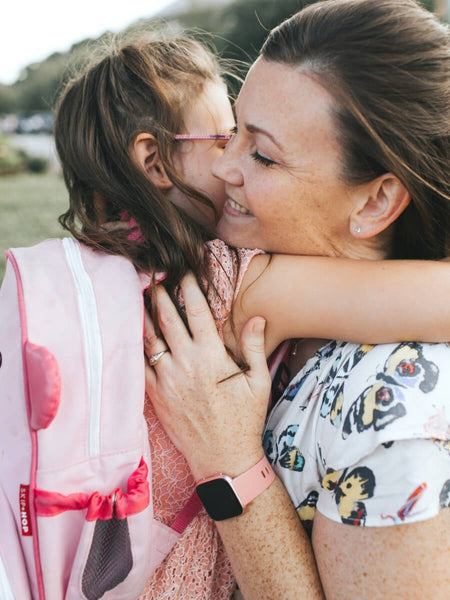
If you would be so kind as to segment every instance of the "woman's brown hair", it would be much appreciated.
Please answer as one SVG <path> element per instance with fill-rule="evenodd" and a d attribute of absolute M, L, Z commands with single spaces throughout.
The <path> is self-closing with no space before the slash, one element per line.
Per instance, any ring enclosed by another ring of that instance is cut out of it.
<path fill-rule="evenodd" d="M 308 72 L 328 90 L 336 101 L 335 120 L 343 154 L 343 178 L 350 183 L 365 183 L 386 172 L 393 172 L 410 192 L 412 201 L 395 223 L 389 258 L 409 258 L 438 259 L 449 255 L 450 213 L 450 184 L 449 169 L 450 147 L 450 59 L 449 28 L 412 0 L 328 0 L 308 6 L 274 29 L 262 47 L 261 55 L 265 60 L 285 63 Z"/>
<path fill-rule="evenodd" d="M 210 281 L 206 271 L 204 241 L 211 238 L 211 232 L 197 224 L 181 209 L 173 205 L 133 160 L 130 151 L 134 140 L 140 132 L 150 133 L 157 139 L 161 158 L 169 178 L 191 201 L 201 203 L 216 211 L 207 197 L 183 181 L 174 168 L 172 159 L 175 147 L 174 134 L 184 132 L 183 117 L 202 92 L 207 83 L 220 81 L 221 67 L 214 53 L 201 43 L 186 37 L 167 39 L 150 39 L 141 35 L 136 39 L 112 42 L 100 58 L 96 59 L 66 85 L 57 103 L 55 122 L 55 141 L 70 199 L 70 207 L 60 218 L 61 224 L 79 240 L 89 245 L 130 258 L 138 269 L 148 272 L 165 271 L 167 276 L 164 284 L 172 296 L 182 276 L 188 271 L 193 271 L 199 281 Z M 111 227 L 111 223 L 118 222 L 124 214 L 136 220 L 143 235 L 136 241 L 129 239 L 129 231 L 123 228 Z"/>

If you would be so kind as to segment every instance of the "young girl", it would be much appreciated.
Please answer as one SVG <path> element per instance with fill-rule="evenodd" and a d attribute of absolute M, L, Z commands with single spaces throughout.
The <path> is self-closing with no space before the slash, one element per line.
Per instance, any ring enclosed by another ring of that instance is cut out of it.
<path fill-rule="evenodd" d="M 218 60 L 205 47 L 192 40 L 181 38 L 159 41 L 137 40 L 119 45 L 68 84 L 58 103 L 55 127 L 55 139 L 70 197 L 70 207 L 60 221 L 80 242 L 129 257 L 140 271 L 166 273 L 164 285 L 171 296 L 182 306 L 178 285 L 182 276 L 191 270 L 206 292 L 220 332 L 235 355 L 239 352 L 236 341 L 244 321 L 256 314 L 266 317 L 267 355 L 285 339 L 301 337 L 332 338 L 377 343 L 407 339 L 442 341 L 450 338 L 448 295 L 450 291 L 450 272 L 447 265 L 438 263 L 357 261 L 316 257 L 269 256 L 258 250 L 231 249 L 219 240 L 210 241 L 226 198 L 224 185 L 211 175 L 211 164 L 223 152 L 234 122 Z M 202 511 L 148 583 L 142 598 L 230 598 L 235 585 L 232 571 L 212 521 Z M 195 484 L 186 462 L 166 436 L 148 400 L 145 407 L 153 459 L 153 484 L 155 517 L 168 525 L 192 493 Z M 419 304 L 421 320 L 416 320 Z"/>

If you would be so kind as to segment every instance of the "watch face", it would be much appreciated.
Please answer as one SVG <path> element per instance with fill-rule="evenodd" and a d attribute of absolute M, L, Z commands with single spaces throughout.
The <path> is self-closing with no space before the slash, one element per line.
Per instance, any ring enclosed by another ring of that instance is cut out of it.
<path fill-rule="evenodd" d="M 234 517 L 242 514 L 243 508 L 230 483 L 226 478 L 218 478 L 199 484 L 196 489 L 197 493 L 209 516 L 215 521 L 219 521 Z"/>

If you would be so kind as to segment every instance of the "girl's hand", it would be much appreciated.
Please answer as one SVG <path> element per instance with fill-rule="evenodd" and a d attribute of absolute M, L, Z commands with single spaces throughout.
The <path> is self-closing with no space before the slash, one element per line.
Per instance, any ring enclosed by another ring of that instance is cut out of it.
<path fill-rule="evenodd" d="M 154 291 L 152 300 L 157 302 L 159 322 L 165 341 L 157 337 L 150 317 L 146 315 L 145 327 L 146 377 L 146 392 L 150 397 L 158 417 L 177 448 L 186 456 L 196 480 L 221 472 L 234 477 L 256 464 L 263 454 L 261 441 L 270 389 L 270 381 L 264 350 L 264 319 L 256 316 L 246 323 L 241 334 L 242 353 L 250 369 L 244 374 L 229 355 L 218 334 L 207 302 L 193 276 L 187 275 L 181 283 L 191 335 L 186 328 L 164 288 L 158 285 Z M 149 366 L 148 359 L 166 348 L 170 351 L 162 355 L 154 366 Z"/>

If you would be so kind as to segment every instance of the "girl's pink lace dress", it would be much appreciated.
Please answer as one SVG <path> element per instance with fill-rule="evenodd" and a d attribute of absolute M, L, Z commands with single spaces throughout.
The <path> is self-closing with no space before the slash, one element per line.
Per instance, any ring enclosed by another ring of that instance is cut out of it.
<path fill-rule="evenodd" d="M 203 509 L 196 517 L 149 581 L 140 600 L 209 600 L 228 600 L 232 595 L 235 588 L 235 581 L 230 564 L 213 522 Z M 145 403 L 145 416 L 147 420 L 152 454 L 154 512 L 155 518 L 169 526 L 192 493 L 195 483 L 184 458 L 176 449 L 160 424 L 155 414 L 150 399 Z M 222 301 L 211 292 L 209 302 L 220 334 L 229 315 L 234 297 L 239 289 L 244 275 L 252 258 L 262 251 L 254 250 L 240 250 L 233 252 L 222 241 L 216 240 L 207 244 L 209 251 L 209 267 L 213 276 L 212 280 Z"/>

